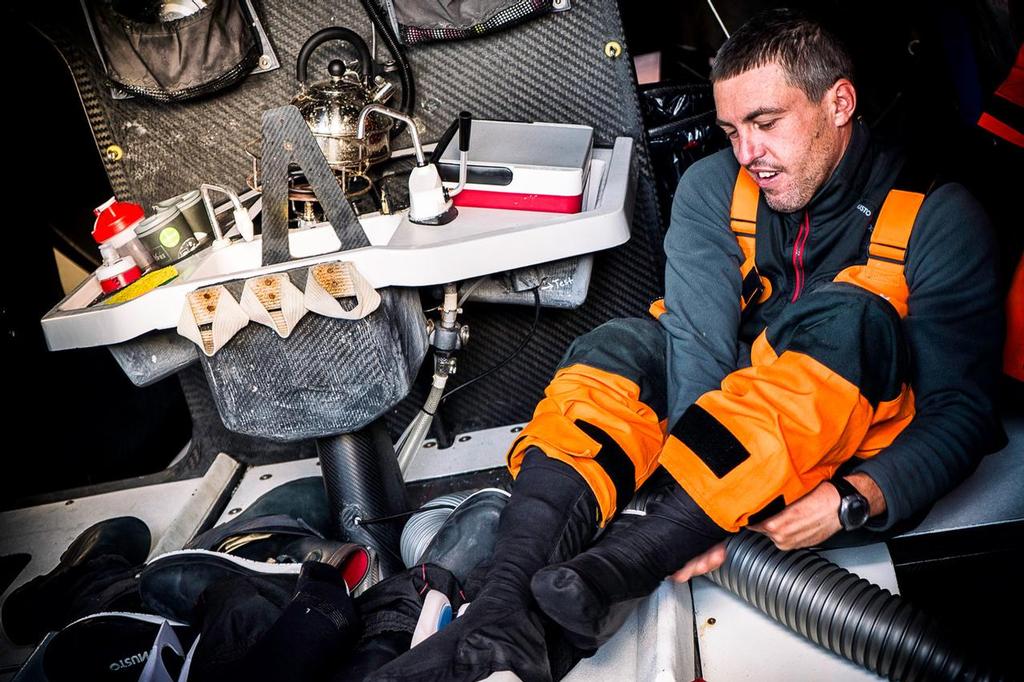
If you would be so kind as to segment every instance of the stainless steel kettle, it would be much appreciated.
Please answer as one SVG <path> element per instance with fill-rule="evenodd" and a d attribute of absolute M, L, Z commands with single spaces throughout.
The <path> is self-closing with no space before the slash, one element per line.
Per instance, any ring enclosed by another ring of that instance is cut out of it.
<path fill-rule="evenodd" d="M 374 79 L 372 58 L 366 44 L 356 32 L 342 27 L 329 27 L 311 36 L 301 48 L 297 61 L 297 76 L 301 89 L 292 102 L 299 110 L 311 129 L 330 166 L 335 170 L 362 173 L 368 166 L 390 158 L 389 132 L 393 123 L 385 117 L 376 115 L 370 119 L 366 136 L 363 140 L 356 139 L 357 122 L 360 111 L 369 103 L 384 103 L 394 93 L 394 86 L 379 75 Z M 328 66 L 330 79 L 307 84 L 307 67 L 311 55 L 321 44 L 332 40 L 345 41 L 355 48 L 359 61 L 359 71 L 348 70 L 343 60 L 332 60 Z"/>

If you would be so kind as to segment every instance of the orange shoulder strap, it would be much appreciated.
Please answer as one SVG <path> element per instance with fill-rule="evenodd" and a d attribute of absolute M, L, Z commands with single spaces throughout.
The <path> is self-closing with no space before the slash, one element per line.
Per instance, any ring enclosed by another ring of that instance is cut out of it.
<path fill-rule="evenodd" d="M 741 167 L 738 172 L 730 209 L 730 226 L 744 255 L 744 261 L 741 265 L 740 272 L 742 280 L 741 301 L 741 310 L 745 310 L 750 303 L 756 300 L 764 300 L 770 293 L 770 286 L 767 280 L 760 277 L 755 265 L 757 213 L 760 192 L 756 183 L 750 175 Z"/>
<path fill-rule="evenodd" d="M 738 173 L 733 193 L 730 211 L 730 227 L 736 236 L 738 243 L 746 259 L 742 269 L 744 276 L 754 264 L 757 210 L 759 198 L 759 188 L 751 176 L 741 167 Z"/>
<path fill-rule="evenodd" d="M 871 235 L 867 268 L 880 270 L 890 273 L 897 271 L 902 274 L 905 262 L 907 247 L 917 214 L 925 198 L 923 193 L 894 189 L 887 194 Z"/>

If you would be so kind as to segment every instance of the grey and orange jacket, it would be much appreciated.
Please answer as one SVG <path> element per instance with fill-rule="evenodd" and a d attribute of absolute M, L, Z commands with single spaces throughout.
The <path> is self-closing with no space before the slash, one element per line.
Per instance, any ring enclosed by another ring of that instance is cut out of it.
<path fill-rule="evenodd" d="M 867 262 L 871 225 L 904 166 L 901 155 L 872 141 L 866 126 L 858 122 L 840 165 L 803 210 L 790 214 L 777 213 L 760 200 L 757 210 L 756 267 L 770 294 L 741 308 L 743 285 L 740 269 L 745 257 L 730 226 L 730 208 L 739 166 L 731 150 L 724 150 L 695 164 L 682 176 L 675 196 L 670 227 L 665 240 L 667 259 L 665 301 L 667 312 L 658 318 L 668 334 L 669 426 L 702 395 L 718 389 L 727 375 L 749 364 L 749 346 L 784 309 L 807 292 L 832 281 L 842 269 Z M 911 357 L 911 384 L 916 398 L 914 419 L 885 450 L 855 465 L 879 484 L 887 503 L 887 514 L 871 519 L 870 527 L 881 530 L 920 512 L 966 477 L 983 455 L 1005 445 L 1005 435 L 996 415 L 994 402 L 1003 334 L 1002 308 L 998 291 L 991 229 L 984 211 L 961 185 L 947 183 L 930 191 L 918 212 L 907 249 L 904 273 L 909 290 L 908 314 L 902 319 Z"/>

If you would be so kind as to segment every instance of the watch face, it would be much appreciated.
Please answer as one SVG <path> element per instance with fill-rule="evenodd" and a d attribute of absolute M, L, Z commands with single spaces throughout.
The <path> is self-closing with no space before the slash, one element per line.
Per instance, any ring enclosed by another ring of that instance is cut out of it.
<path fill-rule="evenodd" d="M 856 494 L 842 497 L 839 513 L 841 523 L 844 529 L 849 530 L 860 528 L 867 522 L 870 512 L 868 502 L 862 495 Z"/>

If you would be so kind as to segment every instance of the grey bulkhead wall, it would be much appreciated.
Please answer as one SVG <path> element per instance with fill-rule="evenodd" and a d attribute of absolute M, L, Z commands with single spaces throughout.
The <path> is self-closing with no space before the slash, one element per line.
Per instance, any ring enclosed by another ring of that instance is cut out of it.
<path fill-rule="evenodd" d="M 415 115 L 423 127 L 422 139 L 433 142 L 461 109 L 481 118 L 579 123 L 594 126 L 597 145 L 610 146 L 615 136 L 626 135 L 637 141 L 638 183 L 632 238 L 626 245 L 598 255 L 587 300 L 577 311 L 545 310 L 534 339 L 521 357 L 493 379 L 482 381 L 445 404 L 444 417 L 453 433 L 528 420 L 558 360 L 573 338 L 610 318 L 642 315 L 662 286 L 661 223 L 637 98 L 633 65 L 626 45 L 616 0 L 573 1 L 570 11 L 551 14 L 486 38 L 414 46 L 406 49 L 416 80 L 417 104 Z M 137 99 L 113 101 L 106 86 L 84 23 L 71 29 L 48 27 L 42 17 L 38 21 L 68 60 L 101 152 L 114 143 L 125 152 L 117 162 L 100 153 L 118 198 L 148 204 L 213 180 L 242 188 L 252 162 L 242 149 L 258 137 L 261 110 L 290 102 L 296 91 L 294 60 L 303 42 L 315 31 L 336 24 L 353 29 L 369 40 L 371 23 L 357 0 L 288 2 L 273 0 L 257 4 L 257 12 L 283 67 L 272 72 L 250 76 L 235 88 L 192 103 L 160 104 Z M 473 340 L 460 359 L 460 376 L 467 378 L 496 363 L 516 347 L 532 321 L 533 311 L 515 306 L 480 304 L 467 309 L 466 322 L 472 326 Z M 193 367 L 182 375 L 197 431 L 217 414 L 205 409 Z M 389 420 L 393 432 L 414 414 L 425 393 L 425 385 L 414 390 Z M 618 58 L 608 58 L 604 46 L 613 39 L 627 48 Z M 235 437 L 210 424 L 217 438 Z M 408 146 L 407 140 L 399 138 L 392 147 Z M 312 74 L 324 67 L 310 64 Z M 328 60 L 331 50 L 315 59 Z M 378 56 L 387 54 L 380 44 Z"/>

